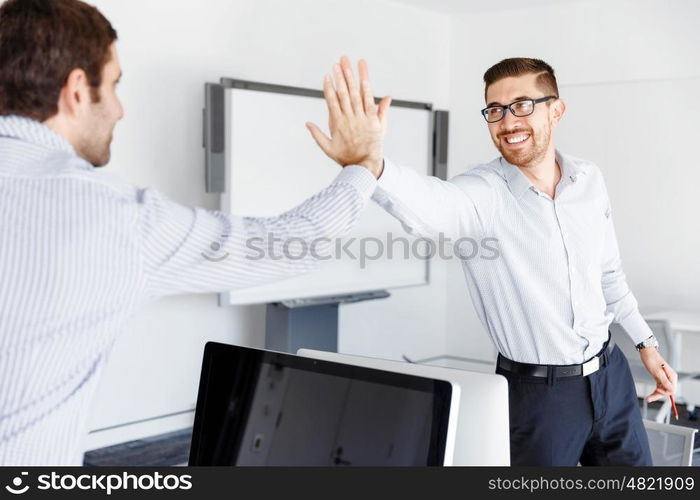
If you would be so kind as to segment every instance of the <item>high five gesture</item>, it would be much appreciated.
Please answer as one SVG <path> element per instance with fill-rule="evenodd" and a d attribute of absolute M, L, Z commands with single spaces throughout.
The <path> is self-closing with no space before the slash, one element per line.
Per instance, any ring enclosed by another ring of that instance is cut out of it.
<path fill-rule="evenodd" d="M 387 114 L 392 98 L 384 97 L 377 106 L 371 90 L 366 61 L 360 60 L 358 64 L 359 74 L 359 85 L 355 78 L 348 57 L 342 57 L 340 63 L 333 66 L 333 81 L 328 75 L 324 79 L 324 96 L 328 107 L 330 138 L 324 134 L 316 124 L 310 123 L 306 124 L 318 145 L 329 157 L 342 166 L 353 165 L 361 165 L 369 169 L 377 179 L 381 175 L 383 166 L 383 146 L 387 123 Z"/>

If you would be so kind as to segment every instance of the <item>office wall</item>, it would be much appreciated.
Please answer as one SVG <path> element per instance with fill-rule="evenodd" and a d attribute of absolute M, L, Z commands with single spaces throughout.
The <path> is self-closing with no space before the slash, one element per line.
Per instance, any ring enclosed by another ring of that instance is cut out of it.
<path fill-rule="evenodd" d="M 118 48 L 124 75 L 118 91 L 127 114 L 116 130 L 112 160 L 106 170 L 138 184 L 157 187 L 173 199 L 184 204 L 218 208 L 218 197 L 205 193 L 201 133 L 201 113 L 204 83 L 224 76 L 303 87 L 320 88 L 323 76 L 340 55 L 367 58 L 375 71 L 374 88 L 378 96 L 390 91 L 395 98 L 430 102 L 443 107 L 448 104 L 450 23 L 447 17 L 383 1 L 303 0 L 209 0 L 202 2 L 163 0 L 143 0 L 137 3 L 100 0 L 94 3 L 112 22 L 119 34 Z M 118 428 L 90 436 L 87 448 L 182 427 L 191 420 L 191 413 L 176 414 L 191 408 L 195 400 L 203 343 L 209 339 L 257 347 L 264 346 L 264 306 L 219 308 L 216 295 L 191 295 L 164 299 L 145 308 L 129 324 L 115 348 L 91 417 L 91 428 L 98 429 L 172 413 L 173 417 Z M 417 358 L 445 352 L 445 271 L 440 264 L 432 269 L 432 285 L 394 291 L 389 299 L 341 307 L 340 348 L 343 352 L 399 358 L 403 353 Z"/>
<path fill-rule="evenodd" d="M 482 75 L 489 66 L 506 57 L 522 56 L 543 58 L 555 68 L 560 86 L 560 93 L 565 100 L 569 89 L 615 84 L 616 92 L 628 87 L 630 95 L 639 95 L 638 83 L 656 81 L 669 83 L 649 88 L 673 88 L 674 83 L 694 81 L 700 86 L 700 33 L 693 24 L 700 18 L 700 3 L 690 0 L 659 1 L 649 0 L 556 2 L 494 12 L 465 12 L 453 18 L 452 64 L 450 99 L 452 114 L 450 145 L 450 174 L 454 175 L 474 165 L 498 156 L 489 138 L 486 126 L 478 112 L 484 105 Z M 654 157 L 635 165 L 605 165 L 605 158 L 589 158 L 599 163 L 606 177 L 613 206 L 617 213 L 640 211 L 639 224 L 616 225 L 623 263 L 629 283 L 638 298 L 642 312 L 670 309 L 698 310 L 700 295 L 700 274 L 697 261 L 687 250 L 699 248 L 696 215 L 700 209 L 695 191 L 700 179 L 697 158 L 692 144 L 688 144 L 686 169 L 674 171 L 675 179 L 684 179 L 669 185 L 662 180 L 671 173 L 663 160 L 664 136 L 640 139 L 656 141 L 658 148 Z M 455 265 L 448 273 L 447 334 L 448 350 L 463 356 L 486 357 L 494 355 L 468 301 L 464 281 Z M 669 211 L 663 236 L 645 233 L 644 221 L 651 203 L 674 204 L 678 209 Z M 578 136 L 576 141 L 567 140 L 570 154 L 581 155 L 595 135 L 595 122 L 574 131 L 565 116 L 560 129 L 569 137 Z M 645 123 L 629 123 L 622 116 L 609 117 L 601 108 L 599 120 L 616 120 L 626 129 L 637 127 L 641 138 L 645 137 Z M 697 116 L 681 113 L 673 126 L 680 130 L 697 130 Z M 685 343 L 686 368 L 700 350 L 700 342 L 690 336 Z M 643 98 L 684 106 L 667 93 L 656 91 Z M 612 169 L 623 168 L 630 174 L 621 178 Z M 620 148 L 635 148 L 635 143 L 624 143 Z M 566 113 L 572 118 L 577 110 L 569 108 Z M 641 255 L 652 255 L 648 261 Z"/>

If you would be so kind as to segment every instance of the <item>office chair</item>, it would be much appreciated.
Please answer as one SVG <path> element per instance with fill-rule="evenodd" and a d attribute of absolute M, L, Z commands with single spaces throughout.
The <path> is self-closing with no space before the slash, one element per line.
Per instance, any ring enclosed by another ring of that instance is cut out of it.
<path fill-rule="evenodd" d="M 653 466 L 692 466 L 694 441 L 697 430 L 698 429 L 662 423 L 644 419 L 643 422 L 649 441 L 652 457 Z"/>

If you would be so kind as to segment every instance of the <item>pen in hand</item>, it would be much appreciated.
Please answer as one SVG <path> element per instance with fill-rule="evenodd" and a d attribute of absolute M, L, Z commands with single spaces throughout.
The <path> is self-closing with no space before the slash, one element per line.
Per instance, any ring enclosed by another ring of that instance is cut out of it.
<path fill-rule="evenodd" d="M 675 418 L 678 421 L 679 417 L 673 394 L 670 394 L 670 399 Z M 668 373 L 665 367 L 665 364 L 660 365 L 668 377 Z"/>

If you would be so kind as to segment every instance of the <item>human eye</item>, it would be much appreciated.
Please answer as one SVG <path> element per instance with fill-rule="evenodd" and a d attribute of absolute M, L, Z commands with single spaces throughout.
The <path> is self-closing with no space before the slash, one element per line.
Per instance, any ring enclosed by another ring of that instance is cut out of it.
<path fill-rule="evenodd" d="M 518 101 L 512 104 L 513 109 L 518 113 L 529 113 L 532 109 L 533 105 L 531 100 L 521 100 L 523 101 Z"/>
<path fill-rule="evenodd" d="M 491 118 L 500 117 L 500 116 L 503 112 L 503 106 L 493 106 L 486 109 L 487 117 Z"/>

